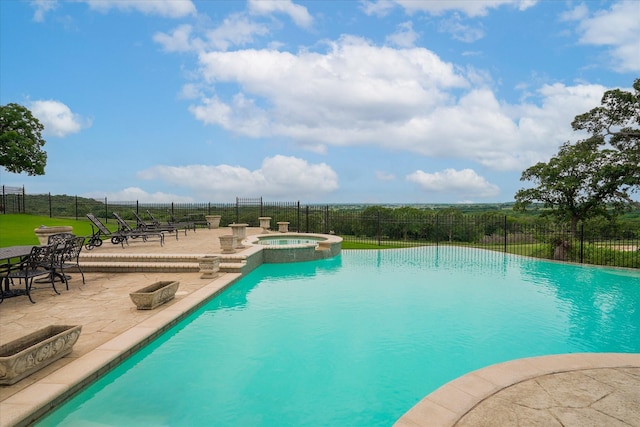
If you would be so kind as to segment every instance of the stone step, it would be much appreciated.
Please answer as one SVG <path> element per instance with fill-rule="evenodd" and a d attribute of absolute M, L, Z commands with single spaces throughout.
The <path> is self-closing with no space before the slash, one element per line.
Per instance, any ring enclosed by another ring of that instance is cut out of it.
<path fill-rule="evenodd" d="M 84 272 L 199 272 L 199 267 L 198 260 L 203 254 L 100 254 L 93 253 L 80 255 L 80 264 Z M 220 272 L 227 272 L 240 273 L 246 265 L 246 257 L 238 255 L 220 255 L 221 259 L 220 268 Z"/>
<path fill-rule="evenodd" d="M 199 263 L 161 263 L 147 262 L 143 263 L 131 262 L 81 262 L 81 266 L 84 272 L 109 272 L 113 273 L 118 272 L 126 273 L 141 272 L 180 272 L 184 273 L 193 272 L 199 272 Z M 221 263 L 219 267 L 219 272 L 227 272 L 240 273 L 245 263 L 233 262 L 235 263 Z"/>

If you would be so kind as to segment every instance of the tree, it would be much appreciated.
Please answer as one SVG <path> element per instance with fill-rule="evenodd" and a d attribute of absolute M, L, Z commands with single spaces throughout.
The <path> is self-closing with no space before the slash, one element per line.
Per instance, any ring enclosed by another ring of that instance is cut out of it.
<path fill-rule="evenodd" d="M 542 202 L 544 207 L 551 209 L 545 213 L 561 220 L 571 223 L 571 230 L 575 233 L 578 222 L 601 215 L 608 216 L 610 209 L 617 211 L 624 210 L 630 201 L 627 166 L 619 161 L 620 152 L 608 149 L 598 150 L 599 143 L 595 137 L 574 144 L 566 143 L 561 146 L 559 153 L 546 163 L 540 162 L 524 171 L 521 177 L 522 181 L 533 181 L 537 187 L 519 190 L 515 195 L 516 203 L 513 209 L 524 210 L 533 202 Z"/>
<path fill-rule="evenodd" d="M 551 209 L 547 213 L 561 220 L 570 222 L 572 232 L 575 233 L 578 222 L 593 218 L 601 215 L 606 216 L 620 212 L 635 203 L 631 195 L 640 188 L 640 79 L 636 79 L 634 83 L 635 94 L 617 89 L 605 92 L 600 106 L 586 113 L 576 116 L 572 124 L 573 130 L 587 130 L 592 136 L 573 145 L 568 142 L 562 145 L 558 153 L 548 163 L 540 162 L 522 172 L 521 181 L 533 181 L 537 187 L 519 190 L 515 195 L 516 203 L 514 209 L 524 210 L 534 202 L 542 202 L 545 208 Z"/>
<path fill-rule="evenodd" d="M 46 142 L 41 135 L 44 127 L 39 121 L 27 108 L 14 103 L 10 103 L 4 106 L 0 106 L 0 165 L 10 172 L 17 173 L 25 172 L 29 175 L 44 175 L 44 169 L 46 165 L 47 155 L 42 149 Z"/>

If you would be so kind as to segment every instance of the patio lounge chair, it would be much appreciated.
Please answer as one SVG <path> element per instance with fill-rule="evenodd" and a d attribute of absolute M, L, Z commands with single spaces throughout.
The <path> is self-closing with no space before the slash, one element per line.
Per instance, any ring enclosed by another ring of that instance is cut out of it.
<path fill-rule="evenodd" d="M 195 233 L 196 229 L 195 225 L 191 222 L 169 222 L 169 221 L 164 224 L 170 225 L 176 226 L 180 229 L 192 229 Z M 149 216 L 150 217 L 153 224 L 157 226 L 162 225 L 163 225 L 163 223 L 158 220 L 157 219 L 150 210 L 147 209 L 146 211 Z"/>
<path fill-rule="evenodd" d="M 113 244 L 121 244 L 124 249 L 124 242 L 128 243 L 128 235 L 119 231 L 113 232 L 108 229 L 96 216 L 89 212 L 86 217 L 93 223 L 92 228 L 92 234 L 85 245 L 86 249 L 89 250 L 102 245 L 102 237 L 110 237 Z"/>
<path fill-rule="evenodd" d="M 171 233 L 176 232 L 176 240 L 178 240 L 178 234 L 179 226 L 172 224 L 165 224 L 147 223 L 136 211 L 132 210 L 132 213 L 136 219 L 137 224 L 136 228 L 145 231 L 165 231 Z M 184 232 L 186 236 L 187 233 L 185 227 Z"/>
<path fill-rule="evenodd" d="M 167 210 L 168 213 L 170 217 L 170 219 L 169 223 L 174 223 L 172 224 L 181 223 L 186 223 L 184 222 L 191 224 L 195 232 L 195 228 L 199 226 L 205 228 L 209 228 L 209 224 L 208 223 L 204 218 L 201 220 L 193 220 L 189 219 L 188 221 L 178 221 L 171 210 Z"/>
<path fill-rule="evenodd" d="M 134 228 L 129 225 L 117 212 L 113 212 L 113 214 L 119 224 L 119 228 L 118 232 L 126 235 L 134 239 L 140 237 L 145 243 L 149 236 L 155 236 L 159 237 L 161 245 L 162 246 L 164 242 L 164 232 L 160 231 L 154 230 L 147 231 L 140 228 Z"/>

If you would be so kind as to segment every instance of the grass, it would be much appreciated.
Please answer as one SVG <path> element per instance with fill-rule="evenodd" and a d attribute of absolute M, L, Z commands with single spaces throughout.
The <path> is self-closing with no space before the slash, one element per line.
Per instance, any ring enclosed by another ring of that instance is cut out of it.
<path fill-rule="evenodd" d="M 87 220 L 79 220 L 68 218 L 52 218 L 44 216 L 38 216 L 23 214 L 4 214 L 0 216 L 0 247 L 5 247 L 17 245 L 38 245 L 39 241 L 34 232 L 34 230 L 42 225 L 49 226 L 72 226 L 74 234 L 81 236 L 89 236 L 92 234 L 91 223 Z"/>

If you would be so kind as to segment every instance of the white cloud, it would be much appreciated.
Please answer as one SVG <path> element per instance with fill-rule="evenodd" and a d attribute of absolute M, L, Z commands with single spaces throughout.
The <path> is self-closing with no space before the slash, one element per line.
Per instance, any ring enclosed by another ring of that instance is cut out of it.
<path fill-rule="evenodd" d="M 73 113 L 68 106 L 58 101 L 52 100 L 37 100 L 30 103 L 29 108 L 33 114 L 44 126 L 44 134 L 59 137 L 63 137 L 67 135 L 79 132 L 82 128 L 91 127 L 91 121 L 83 119 L 80 115 Z"/>
<path fill-rule="evenodd" d="M 88 4 L 91 9 L 97 10 L 103 12 L 107 12 L 112 9 L 117 9 L 123 11 L 128 11 L 132 10 L 145 14 L 156 15 L 171 18 L 179 18 L 197 14 L 196 8 L 193 2 L 189 0 L 146 0 L 142 1 L 138 0 L 81 0 Z"/>
<path fill-rule="evenodd" d="M 456 170 L 452 169 L 447 169 L 440 172 L 430 173 L 418 170 L 406 177 L 407 180 L 416 183 L 423 191 L 431 193 L 439 193 L 454 194 L 458 197 L 470 197 L 482 199 L 489 199 L 497 197 L 500 191 L 496 185 L 490 183 L 484 178 L 471 169 Z"/>
<path fill-rule="evenodd" d="M 269 33 L 268 29 L 265 25 L 254 22 L 242 14 L 233 14 L 224 19 L 221 25 L 207 32 L 208 45 L 215 49 L 226 50 L 231 46 L 242 46 L 253 42 L 256 35 L 263 36 Z"/>
<path fill-rule="evenodd" d="M 31 0 L 30 5 L 35 9 L 33 19 L 36 22 L 44 22 L 45 14 L 50 11 L 56 9 L 59 5 L 56 0 Z"/>
<path fill-rule="evenodd" d="M 452 17 L 442 20 L 439 24 L 439 30 L 442 32 L 450 33 L 454 39 L 467 43 L 472 43 L 484 37 L 485 33 L 480 24 L 473 26 L 463 23 L 459 15 L 456 12 Z"/>
<path fill-rule="evenodd" d="M 98 199 L 100 200 L 106 198 L 112 202 L 126 202 L 137 201 L 145 203 L 160 203 L 175 202 L 180 203 L 193 202 L 194 200 L 190 197 L 179 196 L 174 194 L 165 193 L 161 192 L 149 193 L 138 187 L 129 187 L 120 191 L 112 192 L 100 192 L 96 191 L 83 194 L 83 197 Z"/>
<path fill-rule="evenodd" d="M 294 4 L 291 0 L 249 0 L 249 9 L 252 14 L 267 15 L 277 12 L 283 13 L 289 16 L 299 27 L 308 28 L 312 26 L 313 22 L 313 18 L 309 13 L 306 7 Z"/>
<path fill-rule="evenodd" d="M 259 138 L 290 138 L 302 148 L 322 153 L 332 146 L 370 145 L 433 157 L 468 159 L 495 170 L 521 170 L 554 154 L 560 144 L 576 137 L 570 125 L 574 117 L 598 105 L 606 88 L 596 85 L 549 85 L 532 92 L 534 96 L 519 104 L 508 104 L 499 100 L 489 86 L 489 78 L 473 69 L 463 70 L 443 61 L 431 51 L 423 48 L 396 49 L 375 46 L 357 37 L 344 37 L 329 44 L 326 52 L 301 51 L 297 53 L 249 49 L 230 52 L 208 52 L 200 55 L 202 93 L 216 93 L 215 97 L 202 95 L 200 101 L 191 105 L 190 110 L 198 120 L 243 135 Z M 224 95 L 226 86 L 231 86 L 236 93 Z"/>
<path fill-rule="evenodd" d="M 406 48 L 413 47 L 415 43 L 419 36 L 419 34 L 414 31 L 412 21 L 408 21 L 403 23 L 399 24 L 398 28 L 396 32 L 386 37 L 387 42 L 394 45 L 399 47 Z"/>
<path fill-rule="evenodd" d="M 513 6 L 522 11 L 534 6 L 538 0 L 442 0 L 438 1 L 430 0 L 380 0 L 373 2 L 364 2 L 364 11 L 368 14 L 385 15 L 392 7 L 393 3 L 397 4 L 410 14 L 418 12 L 425 12 L 434 15 L 440 15 L 447 12 L 453 11 L 457 11 L 471 17 L 481 16 L 485 16 L 489 10 L 505 6 Z"/>
<path fill-rule="evenodd" d="M 382 171 L 376 171 L 375 174 L 376 178 L 380 181 L 393 181 L 397 178 L 394 174 Z"/>
<path fill-rule="evenodd" d="M 602 10 L 597 12 L 592 16 L 588 16 L 585 6 L 579 6 L 570 13 L 565 15 L 565 19 L 581 20 L 577 31 L 581 34 L 580 43 L 589 45 L 606 46 L 610 48 L 609 52 L 612 62 L 609 68 L 623 72 L 632 72 L 640 70 L 640 2 L 634 1 L 621 1 L 613 4 L 609 10 Z"/>
<path fill-rule="evenodd" d="M 252 171 L 243 167 L 226 165 L 193 165 L 180 167 L 170 166 L 157 166 L 137 173 L 139 178 L 149 180 L 162 180 L 174 185 L 189 188 L 202 199 L 229 199 L 237 196 L 244 197 L 264 196 L 279 199 L 303 198 L 309 200 L 332 192 L 338 189 L 338 180 L 337 175 L 333 169 L 325 163 L 311 164 L 300 158 L 278 155 L 264 159 L 260 169 Z"/>

